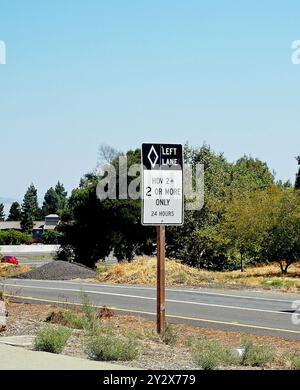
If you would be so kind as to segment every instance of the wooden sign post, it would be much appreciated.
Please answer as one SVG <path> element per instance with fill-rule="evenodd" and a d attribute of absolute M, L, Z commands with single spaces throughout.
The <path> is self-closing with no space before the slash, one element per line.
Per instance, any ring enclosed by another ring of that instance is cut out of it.
<path fill-rule="evenodd" d="M 163 335 L 165 332 L 166 325 L 165 312 L 165 226 L 161 225 L 157 227 L 157 333 Z"/>

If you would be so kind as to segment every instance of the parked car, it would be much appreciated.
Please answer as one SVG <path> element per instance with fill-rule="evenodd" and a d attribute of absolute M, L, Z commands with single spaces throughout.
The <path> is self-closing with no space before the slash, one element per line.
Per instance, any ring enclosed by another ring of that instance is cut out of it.
<path fill-rule="evenodd" d="M 1 263 L 7 263 L 15 265 L 18 265 L 19 263 L 19 261 L 16 257 L 12 256 L 5 256 L 1 259 Z"/>

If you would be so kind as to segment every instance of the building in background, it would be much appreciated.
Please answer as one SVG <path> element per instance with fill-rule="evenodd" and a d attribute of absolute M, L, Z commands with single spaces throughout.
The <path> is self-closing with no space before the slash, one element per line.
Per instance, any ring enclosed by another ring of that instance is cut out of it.
<path fill-rule="evenodd" d="M 33 239 L 38 240 L 42 237 L 43 233 L 48 230 L 56 230 L 59 223 L 60 222 L 59 217 L 57 214 L 51 214 L 46 216 L 44 221 L 34 221 L 34 223 L 32 231 L 32 235 Z M 10 231 L 8 230 L 22 231 L 21 226 L 21 222 L 19 221 L 0 221 L 0 231 Z"/>

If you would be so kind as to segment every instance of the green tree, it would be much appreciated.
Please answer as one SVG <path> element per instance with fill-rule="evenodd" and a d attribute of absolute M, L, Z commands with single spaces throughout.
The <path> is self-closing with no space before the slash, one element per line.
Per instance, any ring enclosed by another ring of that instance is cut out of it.
<path fill-rule="evenodd" d="M 5 219 L 4 208 L 4 204 L 2 203 L 0 203 L 0 221 L 4 221 Z"/>
<path fill-rule="evenodd" d="M 22 230 L 27 233 L 31 232 L 31 231 L 33 227 L 34 221 L 40 217 L 40 210 L 38 204 L 37 191 L 33 184 L 31 184 L 28 189 L 24 197 L 22 205 L 21 226 Z"/>
<path fill-rule="evenodd" d="M 278 199 L 274 206 L 274 217 L 263 242 L 263 256 L 270 261 L 274 261 L 279 263 L 282 273 L 286 274 L 289 266 L 300 259 L 300 198 L 299 193 L 289 189 L 285 190 L 282 190 Z"/>
<path fill-rule="evenodd" d="M 190 265 L 202 268 L 223 270 L 232 267 L 232 259 L 227 250 L 228 240 L 220 236 L 219 228 L 230 203 L 236 199 L 243 199 L 253 192 L 271 187 L 274 183 L 274 177 L 265 163 L 252 157 L 244 156 L 235 163 L 229 163 L 222 153 L 217 155 L 207 144 L 197 149 L 185 145 L 185 162 L 194 167 L 201 162 L 204 166 L 205 185 L 204 192 L 205 204 L 201 210 L 185 212 L 185 224 L 181 227 L 167 228 L 167 252 L 169 256 L 178 258 Z"/>
<path fill-rule="evenodd" d="M 131 260 L 135 254 L 146 253 L 150 253 L 154 248 L 153 243 L 154 233 L 152 237 L 151 235 L 155 230 L 141 226 L 140 219 L 141 200 L 125 199 L 121 200 L 113 199 L 107 199 L 100 201 L 96 195 L 96 189 L 99 178 L 95 173 L 89 173 L 81 179 L 79 188 L 73 190 L 70 200 L 70 204 L 73 216 L 72 221 L 61 225 L 60 230 L 65 233 L 64 246 L 70 254 L 70 246 L 77 262 L 93 267 L 96 262 L 106 256 L 114 249 L 115 254 L 119 260 Z M 140 164 L 140 150 L 136 150 L 127 152 L 128 168 L 134 163 Z M 118 159 L 115 158 L 112 162 L 118 173 Z M 134 179 L 128 176 L 128 182 Z M 117 188 L 118 186 L 118 174 L 117 176 Z"/>
<path fill-rule="evenodd" d="M 300 156 L 299 156 L 295 159 L 297 159 L 299 167 L 298 173 L 296 174 L 295 189 L 300 189 Z"/>
<path fill-rule="evenodd" d="M 48 189 L 44 197 L 44 200 L 42 208 L 43 217 L 49 214 L 57 214 L 61 216 L 63 214 L 62 213 L 66 212 L 67 206 L 67 193 L 65 190 L 64 186 L 58 180 L 58 182 L 55 187 L 56 188 L 50 187 L 52 188 Z"/>
<path fill-rule="evenodd" d="M 13 202 L 10 208 L 9 213 L 7 220 L 8 221 L 20 221 L 21 219 L 21 207 L 19 203 L 17 202 Z"/>
<path fill-rule="evenodd" d="M 281 191 L 277 186 L 273 186 L 267 189 L 252 192 L 242 197 L 234 198 L 227 205 L 224 217 L 218 227 L 219 234 L 221 238 L 226 244 L 227 252 L 229 257 L 234 264 L 238 258 L 240 265 L 240 269 L 243 273 L 244 269 L 245 261 L 257 261 L 261 253 L 262 246 L 267 236 L 267 232 L 273 222 L 275 206 Z"/>

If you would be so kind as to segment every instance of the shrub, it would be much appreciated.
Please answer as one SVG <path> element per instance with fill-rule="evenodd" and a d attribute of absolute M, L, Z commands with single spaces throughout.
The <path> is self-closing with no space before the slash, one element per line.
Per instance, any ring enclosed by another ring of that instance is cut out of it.
<path fill-rule="evenodd" d="M 241 358 L 241 364 L 250 366 L 257 367 L 263 366 L 272 361 L 273 357 L 273 353 L 267 348 L 263 346 L 254 345 L 250 340 L 247 340 L 242 342 L 242 347 L 244 351 Z"/>
<path fill-rule="evenodd" d="M 47 326 L 39 332 L 36 336 L 34 346 L 35 350 L 48 352 L 53 353 L 57 353 L 55 354 L 61 353 L 67 342 L 72 332 L 71 330 L 61 326 L 57 328 Z"/>
<path fill-rule="evenodd" d="M 14 245 L 29 244 L 31 239 L 32 238 L 30 234 L 20 232 L 20 231 L 9 230 L 7 231 L 0 231 L 0 245 Z"/>
<path fill-rule="evenodd" d="M 295 370 L 300 370 L 300 355 L 296 353 L 289 355 L 289 359 L 291 364 L 291 368 Z"/>
<path fill-rule="evenodd" d="M 165 332 L 162 337 L 162 341 L 166 344 L 168 345 L 172 345 L 176 344 L 178 337 L 178 335 L 175 329 L 175 328 L 170 325 L 167 325 L 165 331 Z"/>
<path fill-rule="evenodd" d="M 87 352 L 89 357 L 94 360 L 105 361 L 126 361 L 133 360 L 137 358 L 139 354 L 139 349 L 137 343 L 131 339 L 124 339 L 120 337 L 107 334 L 103 334 L 105 335 L 95 336 L 90 338 L 87 344 Z"/>
<path fill-rule="evenodd" d="M 221 345 L 215 341 L 205 340 L 207 339 L 203 339 L 190 342 L 192 356 L 196 364 L 204 370 L 213 370 L 217 368 L 223 364 L 228 364 L 232 363 L 233 355 L 226 349 Z"/>
<path fill-rule="evenodd" d="M 42 240 L 44 244 L 48 244 L 52 245 L 57 244 L 61 244 L 64 236 L 64 234 L 55 230 L 46 230 L 42 235 Z"/>

